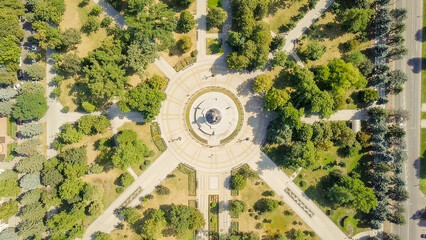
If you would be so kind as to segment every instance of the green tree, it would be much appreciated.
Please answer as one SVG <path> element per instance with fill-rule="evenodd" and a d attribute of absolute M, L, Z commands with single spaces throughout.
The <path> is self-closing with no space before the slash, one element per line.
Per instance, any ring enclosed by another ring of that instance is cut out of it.
<path fill-rule="evenodd" d="M 16 197 L 20 192 L 21 191 L 16 180 L 14 179 L 9 179 L 7 180 L 1 180 L 0 183 L 0 197 Z"/>
<path fill-rule="evenodd" d="M 41 219 L 45 216 L 47 209 L 44 207 L 43 207 L 42 203 L 38 202 L 34 202 L 34 203 L 27 205 L 23 206 L 21 209 L 21 214 L 20 218 L 24 221 L 36 221 Z"/>
<path fill-rule="evenodd" d="M 135 164 L 140 164 L 150 153 L 147 147 L 141 140 L 137 139 L 137 136 L 135 132 L 131 130 L 123 130 L 118 134 L 117 141 L 119 146 L 114 153 L 112 157 L 112 161 L 115 166 L 125 170 L 129 166 Z"/>
<path fill-rule="evenodd" d="M 350 63 L 346 63 L 342 60 L 338 59 L 334 59 L 329 62 L 328 66 L 330 71 L 330 74 L 328 80 L 328 87 L 338 92 L 339 88 L 344 89 L 348 89 L 352 86 L 357 88 L 366 87 L 367 81 L 364 77 L 355 66 Z"/>
<path fill-rule="evenodd" d="M 125 221 L 129 223 L 129 224 L 133 224 L 140 219 L 141 219 L 142 216 L 136 208 L 135 208 L 127 207 L 129 208 L 125 208 L 119 213 L 123 216 L 124 216 Z"/>
<path fill-rule="evenodd" d="M 192 42 L 190 37 L 186 35 L 184 35 L 177 41 L 176 45 L 179 49 L 181 51 L 184 53 L 188 52 L 190 50 L 192 46 Z"/>
<path fill-rule="evenodd" d="M 18 240 L 20 239 L 18 235 L 15 230 L 15 228 L 8 228 L 4 229 L 1 233 L 0 231 L 0 239 L 14 240 Z M 1 25 L 0 28 L 1 30 Z"/>
<path fill-rule="evenodd" d="M 370 22 L 371 17 L 374 13 L 374 10 L 370 9 L 361 9 L 353 8 L 351 9 L 347 9 L 343 14 L 342 24 L 349 32 L 356 33 L 365 31 L 367 27 Z"/>
<path fill-rule="evenodd" d="M 64 200 L 70 200 L 77 196 L 83 189 L 85 183 L 78 179 L 67 179 L 60 185 L 59 190 L 59 196 Z"/>
<path fill-rule="evenodd" d="M 121 174 L 118 179 L 119 184 L 123 187 L 127 187 L 131 185 L 134 181 L 134 179 L 130 174 L 126 172 L 126 173 Z"/>
<path fill-rule="evenodd" d="M 96 16 L 89 16 L 86 20 L 84 24 L 82 26 L 82 31 L 86 33 L 86 34 L 90 34 L 97 31 L 100 27 L 100 22 Z"/>
<path fill-rule="evenodd" d="M 198 209 L 190 207 L 183 205 L 172 205 L 171 209 L 166 219 L 170 225 L 175 231 L 178 239 L 182 239 L 184 236 L 188 236 L 188 232 L 192 232 L 200 229 L 205 225 L 204 217 Z"/>
<path fill-rule="evenodd" d="M 254 209 L 255 210 L 262 214 L 264 213 L 271 212 L 277 208 L 278 208 L 278 201 L 274 199 L 266 198 L 261 198 L 255 203 L 253 207 Z"/>
<path fill-rule="evenodd" d="M 142 234 L 141 234 L 144 239 L 158 239 L 162 238 L 162 231 L 166 228 L 167 224 L 167 222 L 165 218 L 164 213 L 161 209 L 157 209 L 152 211 L 150 216 L 148 220 L 145 221 L 145 223 L 142 228 Z"/>
<path fill-rule="evenodd" d="M 16 166 L 16 170 L 21 173 L 32 173 L 36 172 L 41 171 L 43 167 L 43 163 L 45 160 L 44 156 L 40 154 L 35 154 L 37 155 L 34 155 L 27 157 L 21 159 Z"/>
<path fill-rule="evenodd" d="M 246 184 L 246 177 L 243 176 L 239 174 L 235 174 L 237 175 L 232 176 L 231 181 L 231 188 L 237 190 L 241 190 L 245 188 Z"/>
<path fill-rule="evenodd" d="M 220 7 L 213 7 L 208 9 L 207 22 L 207 24 L 211 27 L 219 27 L 227 20 L 228 16 L 227 12 L 222 8 Z"/>
<path fill-rule="evenodd" d="M 168 83 L 167 79 L 156 74 L 154 74 L 147 82 L 149 86 L 153 89 L 164 90 L 166 87 Z"/>
<path fill-rule="evenodd" d="M 272 66 L 277 67 L 277 66 L 284 67 L 287 62 L 288 56 L 286 55 L 288 54 L 283 51 L 279 51 L 275 53 L 274 58 L 272 62 Z"/>
<path fill-rule="evenodd" d="M 57 169 L 53 168 L 46 168 L 46 167 L 42 170 L 41 175 L 41 181 L 43 185 L 48 186 L 55 186 L 62 182 L 63 181 L 63 177 L 61 173 Z"/>
<path fill-rule="evenodd" d="M 99 5 L 95 5 L 95 7 L 94 5 L 89 13 L 90 15 L 95 16 L 99 16 L 102 11 L 102 9 Z"/>
<path fill-rule="evenodd" d="M 95 201 L 93 202 L 89 205 L 88 210 L 89 215 L 94 216 L 100 215 L 102 212 L 104 208 L 104 206 L 102 202 L 100 201 Z"/>
<path fill-rule="evenodd" d="M 60 68 L 61 74 L 72 77 L 81 71 L 81 61 L 77 54 L 73 53 L 69 53 L 71 54 L 65 54 L 59 66 Z"/>
<path fill-rule="evenodd" d="M 44 96 L 40 94 L 25 94 L 18 96 L 16 100 L 16 103 L 13 109 L 12 115 L 15 119 L 24 120 L 29 120 L 38 119 L 42 118 L 45 114 L 47 110 L 47 102 Z"/>
<path fill-rule="evenodd" d="M 9 201 L 4 203 L 0 205 L 0 219 L 6 222 L 11 217 L 17 214 L 18 212 L 18 202 L 15 200 L 11 200 Z"/>
<path fill-rule="evenodd" d="M 0 37 L 0 65 L 5 66 L 8 70 L 13 71 L 14 71 L 18 70 L 19 66 L 19 59 L 21 54 L 21 50 L 19 46 L 19 41 L 15 36 L 11 35 L 10 35 L 6 37 Z"/>
<path fill-rule="evenodd" d="M 18 92 L 12 88 L 10 87 L 6 88 L 0 88 L 0 101 L 7 101 L 14 98 L 14 97 L 18 95 Z"/>
<path fill-rule="evenodd" d="M 265 74 L 264 74 L 257 76 L 254 82 L 253 90 L 258 93 L 267 92 L 272 88 L 274 82 L 270 76 Z"/>
<path fill-rule="evenodd" d="M 136 110 L 140 112 L 144 115 L 146 121 L 149 122 L 153 120 L 153 118 L 159 114 L 161 106 L 161 102 L 166 99 L 166 94 L 158 89 L 154 89 L 150 87 L 146 84 L 141 84 L 136 87 L 130 90 L 127 95 L 127 100 L 125 103 L 132 109 Z"/>
<path fill-rule="evenodd" d="M 247 204 L 244 202 L 240 200 L 231 200 L 229 204 L 230 208 L 230 211 L 231 217 L 238 218 L 240 214 L 246 211 L 247 211 Z"/>
<path fill-rule="evenodd" d="M 189 5 L 193 2 L 195 1 L 193 0 L 178 0 L 177 2 L 179 6 L 184 7 L 189 7 Z"/>
<path fill-rule="evenodd" d="M 83 134 L 88 135 L 93 135 L 97 134 L 104 133 L 110 125 L 110 121 L 107 117 L 103 115 L 97 116 L 89 115 L 88 115 L 81 117 L 77 122 L 78 130 L 82 132 Z"/>
<path fill-rule="evenodd" d="M 37 21 L 32 24 L 32 27 L 37 31 L 34 35 L 34 39 L 38 40 L 38 44 L 41 49 L 46 50 L 47 48 L 51 48 L 53 49 L 58 48 L 62 46 L 62 36 L 59 29 L 56 27 L 51 26 L 46 22 L 41 21 Z"/>
<path fill-rule="evenodd" d="M 83 133 L 76 129 L 73 125 L 69 124 L 64 124 L 62 127 L 62 129 L 58 136 L 58 140 L 63 143 L 68 144 L 70 144 L 78 142 L 83 138 Z"/>
<path fill-rule="evenodd" d="M 18 91 L 22 94 L 40 94 L 44 95 L 45 90 L 42 84 L 38 83 L 29 82 L 25 82 Z"/>
<path fill-rule="evenodd" d="M 237 54 L 239 53 L 233 52 L 231 53 L 229 53 L 226 57 L 226 62 L 228 67 L 232 69 L 241 70 L 247 68 L 250 62 L 250 58 L 249 60 L 246 56 L 240 55 Z"/>
<path fill-rule="evenodd" d="M 41 145 L 41 141 L 38 139 L 29 139 L 31 140 L 27 140 L 21 143 L 15 148 L 15 152 L 21 155 L 23 155 L 30 156 L 39 154 L 39 152 L 37 148 Z"/>
<path fill-rule="evenodd" d="M 18 39 L 22 39 L 24 37 L 24 33 L 19 23 L 19 17 L 9 8 L 2 8 L 2 10 L 0 13 L 0 38 L 3 38 L 11 35 L 17 37 Z"/>
<path fill-rule="evenodd" d="M 83 193 L 83 199 L 84 201 L 93 202 L 98 201 L 102 201 L 104 196 L 105 190 L 101 187 L 100 186 L 87 184 L 84 188 Z"/>
<path fill-rule="evenodd" d="M 40 21 L 49 22 L 59 26 L 63 13 L 65 12 L 65 5 L 64 0 L 40 0 L 38 1 L 34 1 L 34 6 L 33 10 L 34 16 L 34 21 Z"/>
<path fill-rule="evenodd" d="M 377 101 L 379 97 L 377 91 L 372 89 L 367 89 L 360 91 L 360 100 L 364 103 L 369 103 L 375 101 Z"/>
<path fill-rule="evenodd" d="M 96 235 L 95 240 L 112 240 L 111 236 L 109 234 L 101 232 L 97 232 Z"/>
<path fill-rule="evenodd" d="M 183 33 L 187 33 L 195 27 L 196 23 L 194 16 L 189 12 L 189 11 L 185 10 L 180 13 L 179 19 L 177 23 L 177 28 L 178 32 Z"/>
<path fill-rule="evenodd" d="M 23 205 L 28 205 L 39 201 L 43 192 L 43 190 L 39 188 L 29 191 L 21 198 L 20 203 Z"/>
<path fill-rule="evenodd" d="M 43 221 L 38 220 L 40 221 L 25 221 L 21 222 L 20 227 L 19 225 L 18 233 L 21 239 L 27 239 L 27 238 L 32 236 L 41 237 L 41 235 L 45 232 L 46 228 L 43 222 Z"/>
<path fill-rule="evenodd" d="M 44 79 L 46 74 L 45 68 L 42 65 L 38 64 L 34 64 L 36 65 L 32 65 L 28 67 L 27 66 L 26 72 L 30 78 L 34 81 L 40 81 Z"/>
<path fill-rule="evenodd" d="M 311 168 L 315 168 L 318 164 L 319 158 L 318 153 L 312 142 L 308 141 L 309 142 L 294 142 L 288 151 L 284 154 L 284 158 L 283 160 L 285 165 L 293 169 L 297 169 L 298 167 Z"/>
<path fill-rule="evenodd" d="M 11 114 L 13 110 L 14 102 L 10 101 L 1 102 L 0 100 L 0 116 L 4 116 L 3 117 L 11 115 Z"/>
<path fill-rule="evenodd" d="M 39 172 L 35 172 L 33 173 L 29 173 L 23 176 L 19 181 L 19 186 L 27 190 L 31 190 L 36 188 L 40 186 L 40 174 Z"/>
<path fill-rule="evenodd" d="M 264 106 L 267 110 L 271 111 L 275 110 L 280 107 L 284 106 L 290 98 L 290 96 L 287 90 L 278 89 L 274 88 L 271 88 L 266 94 L 264 97 L 265 106 Z"/>
<path fill-rule="evenodd" d="M 4 67 L 0 67 L 0 85 L 12 85 L 17 82 L 17 75 L 15 71 L 10 69 L 8 69 Z M 19 61 L 19 57 L 18 56 L 17 61 Z M 16 65 L 19 66 L 19 64 Z"/>
<path fill-rule="evenodd" d="M 81 44 L 82 40 L 81 34 L 79 30 L 77 29 L 71 28 L 67 28 L 62 34 L 62 44 L 65 49 L 75 49 L 78 44 Z"/>
<path fill-rule="evenodd" d="M 83 101 L 81 105 L 84 110 L 85 111 L 89 113 L 95 112 L 96 110 L 96 106 L 90 103 L 91 102 Z"/>
<path fill-rule="evenodd" d="M 306 47 L 306 49 L 302 50 L 301 53 L 304 57 L 310 60 L 316 60 L 320 59 L 322 55 L 326 52 L 326 47 L 317 41 L 309 41 L 309 42 Z"/>

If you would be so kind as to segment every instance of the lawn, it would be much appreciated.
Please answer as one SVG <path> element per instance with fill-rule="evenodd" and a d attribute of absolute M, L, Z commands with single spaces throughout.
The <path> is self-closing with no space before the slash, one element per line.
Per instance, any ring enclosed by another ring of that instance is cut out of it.
<path fill-rule="evenodd" d="M 237 218 L 233 219 L 234 222 L 238 222 L 238 230 L 244 232 L 253 232 L 258 233 L 261 237 L 274 235 L 279 233 L 284 234 L 292 229 L 306 231 L 312 231 L 287 205 L 283 204 L 272 212 L 261 215 L 257 215 L 253 210 L 253 205 L 260 199 L 264 197 L 262 194 L 266 191 L 272 191 L 267 184 L 258 178 L 247 181 L 247 185 L 243 190 L 239 191 L 239 196 L 235 196 L 232 198 L 244 201 L 247 205 L 249 210 L 243 213 Z M 282 201 L 279 196 L 276 195 L 268 198 L 272 198 L 278 201 Z M 271 223 L 263 223 L 264 218 L 272 220 Z M 306 239 L 319 239 L 316 237 L 313 238 L 306 236 Z"/>
<path fill-rule="evenodd" d="M 92 7 L 96 5 L 93 1 L 89 1 L 89 4 L 82 8 L 78 6 L 81 1 L 71 0 L 65 0 L 66 9 L 61 22 L 60 27 L 62 31 L 66 29 L 71 28 L 81 29 L 81 27 L 85 22 L 90 11 Z M 91 51 L 101 46 L 101 43 L 107 36 L 106 30 L 104 28 L 100 28 L 97 32 L 93 33 L 88 36 L 86 34 L 82 34 L 82 43 L 77 46 L 76 53 L 81 57 L 85 57 Z M 99 18 L 101 21 L 105 15 L 102 12 Z"/>
<path fill-rule="evenodd" d="M 331 209 L 325 197 L 324 189 L 317 188 L 317 185 L 320 181 L 322 177 L 327 175 L 334 169 L 339 169 L 346 174 L 358 167 L 359 160 L 365 155 L 359 154 L 353 157 L 345 158 L 340 157 L 337 153 L 338 148 L 334 146 L 327 151 L 321 151 L 319 152 L 323 167 L 316 170 L 302 169 L 299 174 L 294 180 L 295 184 L 299 186 L 311 199 L 317 203 L 321 210 L 328 215 L 331 220 L 344 232 L 349 236 L 352 236 L 367 229 L 358 224 L 357 213 L 355 210 L 341 207 L 335 209 Z M 274 152 L 272 152 L 267 155 L 276 162 L 281 156 Z M 290 176 L 294 173 L 294 170 L 282 167 L 283 172 Z M 344 167 L 340 167 L 338 163 L 344 163 Z"/>
<path fill-rule="evenodd" d="M 275 33 L 279 33 L 282 26 L 288 23 L 289 23 L 291 18 L 299 13 L 299 10 L 302 6 L 307 4 L 308 0 L 300 0 L 298 1 L 290 1 L 289 5 L 284 8 L 278 8 L 276 12 L 271 14 L 265 18 L 264 19 L 265 22 L 269 23 L 271 30 Z"/>
<path fill-rule="evenodd" d="M 426 119 L 426 112 L 422 112 L 421 118 L 424 119 Z"/>
<path fill-rule="evenodd" d="M 195 26 L 192 30 L 185 34 L 181 34 L 174 32 L 173 33 L 174 38 L 177 42 L 182 36 L 186 35 L 190 37 L 192 42 L 192 46 L 188 52 L 186 53 L 182 53 L 176 46 L 172 46 L 167 52 L 161 52 L 160 54 L 171 66 L 175 66 L 179 61 L 185 58 L 190 57 L 190 55 L 192 51 L 196 50 L 197 46 L 197 35 L 196 28 Z M 191 14 L 195 15 L 196 13 L 196 1 L 194 1 L 186 10 L 188 10 Z M 180 14 L 180 10 L 184 10 L 186 9 L 174 9 L 176 12 L 176 17 L 178 18 Z"/>
<path fill-rule="evenodd" d="M 15 120 L 10 117 L 8 117 L 7 120 L 7 135 L 12 138 L 16 138 L 17 127 L 16 122 Z"/>
<path fill-rule="evenodd" d="M 171 191 L 169 195 L 158 195 L 155 190 L 152 194 L 152 199 L 147 199 L 139 204 L 138 208 L 142 215 L 149 209 L 157 209 L 161 206 L 166 205 L 177 204 L 188 205 L 189 202 L 195 200 L 195 197 L 188 196 L 188 176 L 177 169 L 175 169 L 169 176 L 168 178 L 161 183 L 161 185 L 167 187 Z M 122 230 L 115 230 L 111 233 L 112 239 L 116 240 L 120 240 L 127 237 L 125 237 L 126 234 L 128 239 L 140 239 L 140 238 L 126 223 Z M 165 236 L 161 239 L 175 239 L 175 237 L 171 236 Z"/>
<path fill-rule="evenodd" d="M 208 0 L 208 8 L 219 7 L 223 6 L 222 5 L 222 1 L 220 0 Z"/>
<path fill-rule="evenodd" d="M 421 178 L 420 182 L 421 192 L 422 190 L 423 194 L 426 194 L 426 129 L 422 128 L 424 129 L 421 129 L 421 149 L 420 153 L 421 159 L 420 165 L 421 171 Z"/>
<path fill-rule="evenodd" d="M 151 161 L 151 163 L 155 161 L 161 154 L 161 151 L 158 150 L 153 141 L 151 136 L 150 123 L 140 124 L 132 122 L 130 123 L 126 123 L 121 127 L 118 130 L 120 131 L 125 129 L 129 129 L 135 131 L 137 134 L 139 139 L 141 139 L 145 145 L 147 145 L 148 149 L 152 150 L 154 152 L 154 156 L 148 158 L 146 159 Z M 141 170 L 139 165 L 137 166 L 132 166 L 132 168 L 135 172 L 138 176 L 139 175 L 144 171 L 142 170 Z"/>
<path fill-rule="evenodd" d="M 209 202 L 208 219 L 209 239 L 212 240 L 218 240 L 219 238 L 218 231 L 219 233 L 219 220 L 220 222 L 219 215 L 219 204 L 218 200 L 219 196 L 217 195 L 209 195 Z"/>
<path fill-rule="evenodd" d="M 326 51 L 324 55 L 319 59 L 314 61 L 309 60 L 305 61 L 307 67 L 327 64 L 331 60 L 335 58 L 341 58 L 348 52 L 344 49 L 343 44 L 348 41 L 356 39 L 357 35 L 358 34 L 348 33 L 339 27 L 336 23 L 336 15 L 332 13 L 327 12 L 324 17 L 320 18 L 302 37 L 299 41 L 297 48 L 300 49 L 304 49 L 309 41 L 315 40 L 319 41 L 326 47 Z M 364 50 L 372 46 L 374 42 L 372 41 L 362 42 L 355 48 L 358 50 Z"/>
<path fill-rule="evenodd" d="M 220 39 L 211 38 L 207 38 L 206 40 L 207 44 L 207 54 L 210 55 L 215 55 L 215 54 L 219 55 L 223 53 L 223 51 L 222 44 Z"/>

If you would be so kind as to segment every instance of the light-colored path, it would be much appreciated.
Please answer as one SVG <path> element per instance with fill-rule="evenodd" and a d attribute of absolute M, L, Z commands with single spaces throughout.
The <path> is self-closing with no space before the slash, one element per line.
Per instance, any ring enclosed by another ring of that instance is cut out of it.
<path fill-rule="evenodd" d="M 231 199 L 230 182 L 230 171 L 218 173 L 214 173 L 197 171 L 197 199 L 198 209 L 203 213 L 206 223 L 208 223 L 209 197 L 209 195 L 219 195 L 219 217 L 218 221 L 220 234 L 225 234 L 229 232 L 231 219 L 229 213 L 228 201 Z M 200 230 L 198 237 L 205 239 L 208 235 L 208 224 L 206 224 L 201 232 Z"/>
<path fill-rule="evenodd" d="M 350 239 L 320 210 L 315 203 L 306 196 L 275 164 L 275 163 L 264 154 L 260 152 L 260 157 L 256 160 L 248 163 L 250 167 L 257 171 L 259 175 L 277 194 L 281 196 L 283 200 L 316 234 L 320 238 L 326 240 L 339 240 Z M 312 217 L 308 215 L 302 207 L 293 200 L 285 190 L 288 187 L 313 214 Z"/>
<path fill-rule="evenodd" d="M 198 56 L 196 56 L 200 59 L 204 59 L 206 55 L 206 49 L 207 19 L 207 1 L 203 0 L 197 0 L 196 5 L 196 16 L 195 16 L 197 20 L 197 44 Z"/>
<path fill-rule="evenodd" d="M 421 128 L 426 128 L 426 119 L 422 119 L 421 122 Z"/>
<path fill-rule="evenodd" d="M 233 167 L 245 162 L 253 157 L 257 157 L 254 153 L 260 146 L 266 134 L 266 129 L 268 122 L 268 113 L 263 110 L 263 102 L 261 97 L 252 93 L 249 79 L 253 79 L 254 75 L 247 73 L 235 73 L 231 72 L 223 65 L 213 67 L 214 77 L 205 78 L 212 75 L 212 65 L 216 62 L 213 60 L 206 60 L 202 62 L 198 62 L 183 72 L 179 72 L 177 76 L 170 83 L 166 90 L 167 98 L 163 103 L 158 119 L 162 132 L 162 137 L 167 141 L 181 137 L 179 141 L 175 141 L 168 145 L 168 151 L 172 151 L 181 161 L 190 165 L 198 171 L 213 172 L 227 171 Z M 190 134 L 186 127 L 185 112 L 186 104 L 190 99 L 193 94 L 202 89 L 211 86 L 216 86 L 225 88 L 235 94 L 243 106 L 245 111 L 243 124 L 242 128 L 233 140 L 225 145 L 216 147 L 209 147 L 201 144 Z M 241 141 L 247 138 L 251 141 Z"/>
<path fill-rule="evenodd" d="M 421 107 L 421 111 L 424 112 L 426 112 L 426 103 L 423 103 Z"/>
<path fill-rule="evenodd" d="M 142 190 L 134 200 L 130 202 L 128 206 L 135 206 L 140 203 L 142 197 L 152 192 L 158 184 L 166 178 L 168 174 L 174 170 L 178 166 L 179 162 L 169 151 L 166 151 L 150 166 L 148 171 L 143 172 L 135 181 L 132 185 L 127 188 L 104 212 L 104 213 L 95 220 L 87 229 L 84 235 L 83 239 L 87 240 L 91 239 L 92 234 L 98 231 L 109 233 L 114 230 L 114 226 L 118 224 L 121 221 L 114 212 L 117 209 L 140 187 Z"/>
<path fill-rule="evenodd" d="M 334 1 L 335 0 L 319 0 L 314 9 L 310 10 L 297 24 L 294 28 L 284 35 L 286 39 L 286 43 L 283 49 L 285 51 L 289 53 L 293 52 L 294 44 L 300 37 L 322 14 Z"/>
<path fill-rule="evenodd" d="M 318 116 L 317 115 L 313 115 L 308 117 L 304 116 L 301 119 L 301 121 L 309 124 L 313 124 L 315 122 L 323 120 L 328 121 L 342 121 L 357 120 L 361 120 L 366 118 L 366 110 L 364 109 L 362 110 L 340 110 L 329 117 L 331 118 L 326 119 L 322 119 Z"/>

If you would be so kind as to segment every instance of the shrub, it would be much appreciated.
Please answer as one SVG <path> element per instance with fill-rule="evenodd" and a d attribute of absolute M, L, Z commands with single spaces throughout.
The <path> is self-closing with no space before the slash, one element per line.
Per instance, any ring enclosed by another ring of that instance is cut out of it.
<path fill-rule="evenodd" d="M 124 192 L 125 188 L 121 187 L 117 187 L 116 190 L 116 192 L 120 194 Z"/>
<path fill-rule="evenodd" d="M 95 5 L 91 10 L 89 14 L 93 16 L 99 16 L 102 11 L 102 9 L 99 5 Z"/>
<path fill-rule="evenodd" d="M 127 187 L 131 185 L 133 183 L 134 179 L 129 173 L 123 173 L 123 175 L 122 173 L 118 179 L 119 185 L 123 187 Z"/>
<path fill-rule="evenodd" d="M 265 198 L 260 198 L 254 205 L 254 209 L 260 213 L 271 212 L 277 208 L 278 206 L 278 201 L 273 199 Z"/>
<path fill-rule="evenodd" d="M 100 25 L 100 23 L 97 17 L 95 16 L 89 16 L 86 21 L 82 26 L 82 31 L 86 33 L 87 34 L 91 34 L 89 33 L 95 32 L 99 29 Z"/>
<path fill-rule="evenodd" d="M 34 81 L 40 81 L 44 79 L 46 74 L 45 69 L 44 67 L 38 64 L 36 64 L 29 66 L 26 70 L 26 72 L 30 78 Z"/>
<path fill-rule="evenodd" d="M 101 22 L 101 24 L 100 22 L 101 27 L 105 28 L 109 26 L 113 21 L 114 20 L 110 17 L 105 17 Z"/>
<path fill-rule="evenodd" d="M 176 45 L 179 49 L 180 50 L 185 53 L 189 51 L 191 49 L 192 45 L 192 41 L 190 37 L 185 35 L 186 36 L 181 37 L 177 42 Z"/>
<path fill-rule="evenodd" d="M 86 112 L 91 113 L 96 111 L 96 106 L 86 101 L 82 102 L 82 107 Z"/>
<path fill-rule="evenodd" d="M 90 167 L 90 172 L 94 174 L 98 174 L 102 172 L 103 172 L 104 169 L 103 166 L 100 165 L 96 163 L 94 164 Z"/>
<path fill-rule="evenodd" d="M 322 55 L 326 52 L 326 47 L 317 41 L 310 41 L 307 45 L 306 49 L 301 52 L 304 57 L 310 60 L 316 60 L 320 59 Z"/>
<path fill-rule="evenodd" d="M 194 17 L 189 11 L 185 10 L 181 12 L 179 19 L 177 23 L 177 30 L 182 33 L 187 33 L 192 29 L 195 27 L 196 22 Z"/>
<path fill-rule="evenodd" d="M 170 189 L 162 185 L 160 185 L 156 187 L 156 191 L 158 195 L 169 195 L 170 193 Z"/>
<path fill-rule="evenodd" d="M 27 124 L 21 127 L 20 128 L 19 133 L 24 137 L 31 137 L 36 136 L 42 134 L 44 130 L 43 131 L 43 126 L 40 124 L 35 123 L 33 124 Z"/>

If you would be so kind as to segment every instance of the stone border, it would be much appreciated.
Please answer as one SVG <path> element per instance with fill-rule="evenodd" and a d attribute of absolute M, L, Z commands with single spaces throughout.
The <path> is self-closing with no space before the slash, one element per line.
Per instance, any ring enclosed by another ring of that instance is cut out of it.
<path fill-rule="evenodd" d="M 186 124 L 186 128 L 189 132 L 191 136 L 192 136 L 199 142 L 204 145 L 211 147 L 215 147 L 223 145 L 229 142 L 235 138 L 238 134 L 242 127 L 244 120 L 244 113 L 242 103 L 238 100 L 237 96 L 230 91 L 222 87 L 212 86 L 211 87 L 207 87 L 199 90 L 191 96 L 189 101 L 185 105 L 185 118 L 184 120 Z M 190 114 L 190 108 L 197 98 L 204 94 L 209 92 L 217 92 L 222 93 L 228 96 L 233 101 L 237 108 L 238 114 L 238 122 L 234 131 L 227 137 L 221 140 L 219 145 L 213 146 L 208 145 L 207 140 L 199 136 L 193 129 L 191 125 Z"/>

